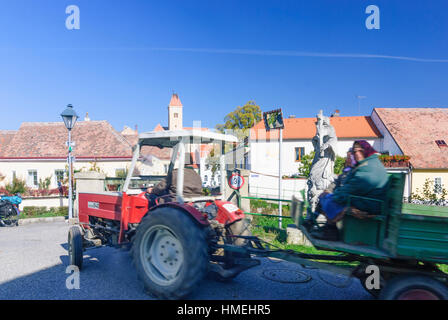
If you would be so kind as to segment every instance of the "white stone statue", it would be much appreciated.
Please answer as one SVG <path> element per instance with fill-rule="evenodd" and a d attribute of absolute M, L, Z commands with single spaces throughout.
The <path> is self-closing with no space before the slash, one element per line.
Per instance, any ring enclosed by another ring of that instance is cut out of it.
<path fill-rule="evenodd" d="M 330 118 L 323 115 L 322 110 L 320 112 L 317 116 L 316 128 L 317 132 L 312 141 L 314 147 L 315 155 L 311 166 L 309 178 L 307 182 L 308 188 L 308 192 L 307 197 L 313 212 L 315 211 L 319 196 L 324 190 L 328 188 L 335 178 L 334 171 L 334 164 L 336 155 L 337 141 L 335 130 L 330 123 Z"/>

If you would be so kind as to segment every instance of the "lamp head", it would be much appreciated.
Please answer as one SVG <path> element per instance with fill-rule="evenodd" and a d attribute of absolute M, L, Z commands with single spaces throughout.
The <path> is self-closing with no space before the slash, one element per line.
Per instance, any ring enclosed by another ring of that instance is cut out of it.
<path fill-rule="evenodd" d="M 66 109 L 61 113 L 61 116 L 67 129 L 70 130 L 73 128 L 77 120 L 77 116 L 78 117 L 71 104 L 68 104 Z"/>

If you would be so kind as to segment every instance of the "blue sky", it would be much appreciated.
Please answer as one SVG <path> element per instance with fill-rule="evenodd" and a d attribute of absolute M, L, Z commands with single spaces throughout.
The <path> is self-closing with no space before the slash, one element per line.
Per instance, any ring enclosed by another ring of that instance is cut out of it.
<path fill-rule="evenodd" d="M 373 107 L 448 107 L 447 77 L 448 73 L 448 1 L 361 0 L 315 1 L 257 0 L 152 1 L 146 0 L 20 0 L 0 1 L 0 104 L 1 108 L 0 129 L 17 129 L 22 121 L 60 121 L 59 115 L 70 102 L 81 117 L 87 112 L 93 120 L 108 120 L 117 129 L 137 125 L 140 131 L 152 130 L 157 123 L 167 124 L 167 105 L 174 90 L 178 93 L 184 105 L 184 126 L 190 126 L 194 120 L 201 120 L 204 126 L 212 127 L 221 122 L 226 114 L 249 100 L 255 100 L 264 111 L 282 106 L 285 115 L 312 117 L 322 108 L 327 115 L 338 108 L 342 115 L 358 115 L 356 95 L 366 96 L 361 105 L 361 114 L 368 115 Z M 372 3 L 380 8 L 380 30 L 368 30 L 365 26 L 365 8 Z M 72 3 L 80 8 L 80 30 L 67 30 L 65 8 Z M 386 58 L 367 58 L 362 55 L 382 55 L 423 59 L 418 61 Z M 424 59 L 438 59 L 442 61 L 430 63 Z"/>

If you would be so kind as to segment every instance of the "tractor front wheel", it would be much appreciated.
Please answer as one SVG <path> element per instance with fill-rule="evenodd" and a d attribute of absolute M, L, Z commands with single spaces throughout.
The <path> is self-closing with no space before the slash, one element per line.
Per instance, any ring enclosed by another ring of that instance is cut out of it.
<path fill-rule="evenodd" d="M 180 299 L 192 292 L 204 277 L 207 271 L 209 258 L 205 232 L 187 213 L 177 209 L 164 207 L 149 212 L 142 220 L 137 229 L 132 248 L 132 254 L 137 273 L 147 291 L 158 298 L 167 299 Z"/>
<path fill-rule="evenodd" d="M 70 227 L 68 235 L 68 253 L 69 257 L 70 265 L 75 265 L 81 270 L 83 262 L 83 238 L 81 230 L 79 226 L 74 225 Z"/>

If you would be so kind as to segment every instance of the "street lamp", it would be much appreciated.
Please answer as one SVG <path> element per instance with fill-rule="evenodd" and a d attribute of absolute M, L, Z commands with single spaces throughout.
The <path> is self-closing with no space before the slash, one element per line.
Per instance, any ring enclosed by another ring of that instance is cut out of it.
<path fill-rule="evenodd" d="M 69 217 L 70 222 L 73 217 L 73 206 L 72 202 L 73 198 L 72 193 L 73 193 L 72 188 L 72 179 L 71 175 L 72 171 L 72 158 L 71 154 L 72 150 L 71 135 L 71 131 L 75 124 L 78 117 L 71 104 L 68 104 L 66 109 L 60 114 L 68 131 L 68 152 L 69 174 L 69 201 L 68 205 Z"/>

